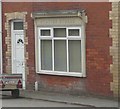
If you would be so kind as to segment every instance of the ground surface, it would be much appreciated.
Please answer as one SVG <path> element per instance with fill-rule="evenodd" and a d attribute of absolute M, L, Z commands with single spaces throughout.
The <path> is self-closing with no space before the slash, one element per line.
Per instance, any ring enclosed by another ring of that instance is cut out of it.
<path fill-rule="evenodd" d="M 3 96 L 1 100 L 2 100 L 2 107 L 83 107 L 80 105 L 76 105 L 61 103 L 54 102 L 39 100 L 31 99 L 21 98 L 17 98 L 15 99 L 10 96 Z"/>

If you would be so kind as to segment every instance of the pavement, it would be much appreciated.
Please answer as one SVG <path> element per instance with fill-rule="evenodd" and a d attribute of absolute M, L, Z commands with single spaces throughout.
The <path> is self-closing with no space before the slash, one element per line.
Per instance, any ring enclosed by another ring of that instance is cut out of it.
<path fill-rule="evenodd" d="M 17 98 L 13 98 L 13 97 L 6 95 L 8 96 L 2 96 L 2 101 L 1 99 L 2 103 L 1 107 L 12 107 L 12 109 L 24 109 L 24 107 L 26 108 L 25 109 L 27 108 L 26 107 L 30 107 L 26 109 L 35 109 L 37 108 L 36 107 L 86 107 L 85 106 L 69 104 L 56 102 L 46 101 L 42 100 L 30 99 L 21 97 Z M 16 107 L 18 108 L 13 108 Z M 8 109 L 10 108 L 5 108 Z M 40 109 L 38 108 L 36 109 Z M 34 108 L 31 108 L 32 107 Z"/>
<path fill-rule="evenodd" d="M 42 100 L 49 101 L 59 102 L 63 103 L 72 104 L 77 104 L 82 106 L 97 107 L 114 107 L 120 109 L 120 107 L 118 105 L 118 101 L 113 99 L 102 98 L 98 97 L 88 96 L 82 95 L 84 96 L 80 96 L 65 94 L 54 93 L 41 91 L 35 91 L 23 90 L 21 91 L 20 92 L 20 96 L 23 97 L 29 98 Z"/>

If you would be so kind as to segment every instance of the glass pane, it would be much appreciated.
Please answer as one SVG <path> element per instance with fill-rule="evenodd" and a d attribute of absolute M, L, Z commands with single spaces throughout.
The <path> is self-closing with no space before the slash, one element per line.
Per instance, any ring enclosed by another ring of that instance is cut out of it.
<path fill-rule="evenodd" d="M 52 70 L 52 41 L 48 40 L 42 40 L 41 43 L 41 66 L 42 70 Z"/>
<path fill-rule="evenodd" d="M 54 64 L 55 68 L 55 71 L 66 71 L 67 67 L 67 61 L 66 48 L 66 41 L 55 41 L 54 45 L 55 43 L 54 47 L 55 45 L 55 66 Z"/>
<path fill-rule="evenodd" d="M 81 72 L 81 41 L 70 41 L 68 42 L 69 46 L 68 44 L 69 48 L 69 71 L 72 72 Z"/>
<path fill-rule="evenodd" d="M 41 30 L 41 36 L 50 36 L 50 30 Z"/>
<path fill-rule="evenodd" d="M 71 36 L 79 36 L 79 29 L 69 29 L 68 31 L 68 35 Z"/>
<path fill-rule="evenodd" d="M 54 37 L 66 37 L 66 28 L 54 28 Z"/>
<path fill-rule="evenodd" d="M 14 22 L 14 30 L 23 30 L 23 22 Z"/>

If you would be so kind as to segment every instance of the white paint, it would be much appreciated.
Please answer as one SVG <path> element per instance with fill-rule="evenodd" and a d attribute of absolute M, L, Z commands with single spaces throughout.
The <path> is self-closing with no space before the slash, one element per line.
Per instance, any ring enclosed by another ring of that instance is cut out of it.
<path fill-rule="evenodd" d="M 85 26 L 87 25 L 83 24 L 81 27 L 83 32 L 81 32 L 82 36 L 81 34 L 81 41 L 82 39 L 81 44 L 82 58 L 82 68 L 81 66 L 83 75 L 81 76 L 86 77 L 86 37 Z"/>
<path fill-rule="evenodd" d="M 12 21 L 12 31 L 11 29 L 12 36 L 11 34 L 12 38 L 12 74 L 22 74 L 23 85 L 23 89 L 25 89 L 25 63 L 24 48 L 24 30 L 13 30 L 13 26 L 14 26 Z M 13 21 L 16 22 L 20 22 L 18 21 Z"/>
<path fill-rule="evenodd" d="M 1 75 L 3 70 L 2 69 L 2 4 L 1 0 L 0 1 L 0 73 Z"/>
<path fill-rule="evenodd" d="M 38 82 L 36 80 L 35 85 L 35 91 L 38 91 Z"/>
<path fill-rule="evenodd" d="M 37 64 L 39 65 L 35 66 L 39 68 L 36 68 L 36 72 L 42 74 L 58 75 L 69 76 L 82 77 L 86 77 L 86 57 L 85 50 L 86 52 L 85 43 L 85 24 L 82 24 L 82 26 L 72 27 L 53 27 L 49 28 L 45 27 L 47 28 L 43 27 L 45 28 L 38 27 L 37 30 L 39 32 L 35 32 L 38 33 L 38 37 L 36 34 L 36 39 L 39 39 L 34 42 L 38 44 L 36 46 L 38 49 L 39 50 L 35 52 L 38 53 L 36 58 L 37 60 L 35 61 L 39 62 Z M 68 39 L 73 40 L 81 40 L 81 52 L 82 50 L 81 55 L 82 59 L 81 62 L 82 60 L 81 64 L 82 64 L 81 68 L 81 72 L 77 73 L 79 72 L 69 72 L 69 63 L 68 48 Z M 66 72 L 60 71 L 54 71 L 54 40 L 65 40 L 67 41 L 66 45 L 67 43 L 66 47 L 67 45 L 67 70 Z M 52 41 L 52 71 L 46 70 L 42 70 L 41 67 L 41 49 L 40 45 L 42 44 L 40 44 L 42 39 L 45 39 L 43 40 L 47 39 L 47 40 L 51 39 Z M 53 28 L 66 28 L 66 35 L 68 36 L 60 38 L 53 37 Z M 68 34 L 68 30 L 71 29 L 79 29 L 79 36 L 72 36 L 74 37 L 70 36 L 69 38 Z M 41 36 L 40 31 L 42 30 L 46 30 L 44 29 L 49 29 L 51 32 L 51 36 Z"/>
<path fill-rule="evenodd" d="M 12 36 L 13 34 L 13 40 L 12 38 L 13 42 L 13 46 L 11 47 L 13 47 L 12 54 L 13 58 L 12 59 L 12 73 L 15 74 L 22 74 L 24 70 L 24 35 L 23 31 L 13 31 Z M 23 44 L 22 42 L 23 40 Z"/>

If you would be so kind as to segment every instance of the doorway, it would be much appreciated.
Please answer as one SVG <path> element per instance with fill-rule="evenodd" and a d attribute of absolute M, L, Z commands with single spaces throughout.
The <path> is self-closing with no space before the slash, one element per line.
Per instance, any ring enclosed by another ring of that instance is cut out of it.
<path fill-rule="evenodd" d="M 25 63 L 24 48 L 24 34 L 23 21 L 21 20 L 15 20 L 11 22 L 11 30 L 12 46 L 12 74 L 22 74 L 22 79 L 23 81 L 22 80 L 23 85 L 23 89 L 25 89 Z"/>

